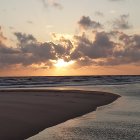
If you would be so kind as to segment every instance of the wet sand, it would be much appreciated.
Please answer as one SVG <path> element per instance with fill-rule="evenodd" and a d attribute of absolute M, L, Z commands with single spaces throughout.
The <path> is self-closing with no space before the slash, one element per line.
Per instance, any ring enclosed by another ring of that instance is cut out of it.
<path fill-rule="evenodd" d="M 47 128 L 58 124 L 70 119 L 83 115 L 92 111 L 96 110 L 97 107 L 108 104 L 120 97 L 119 95 L 109 93 L 92 91 L 65 90 L 5 90 L 1 90 L 0 93 L 0 139 L 3 140 L 23 140 L 32 136 Z"/>

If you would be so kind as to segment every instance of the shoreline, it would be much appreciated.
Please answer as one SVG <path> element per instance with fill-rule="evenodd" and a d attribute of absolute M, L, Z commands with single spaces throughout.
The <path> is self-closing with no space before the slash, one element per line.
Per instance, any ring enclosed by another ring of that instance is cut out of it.
<path fill-rule="evenodd" d="M 43 130 L 49 127 L 51 127 L 66 121 L 83 115 L 96 110 L 97 107 L 109 104 L 111 103 L 120 97 L 120 95 L 104 92 L 95 91 L 71 90 L 47 90 L 21 89 L 17 89 L 15 90 L 0 90 L 0 139 L 9 140 L 13 139 L 16 140 L 23 140 L 33 136 L 37 134 Z"/>

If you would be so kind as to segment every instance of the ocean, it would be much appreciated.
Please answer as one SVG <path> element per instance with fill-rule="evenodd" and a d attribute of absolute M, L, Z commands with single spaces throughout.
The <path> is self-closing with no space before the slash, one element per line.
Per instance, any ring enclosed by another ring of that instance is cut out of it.
<path fill-rule="evenodd" d="M 42 88 L 59 87 L 73 87 L 77 88 L 77 86 L 89 86 L 106 85 L 118 85 L 135 84 L 140 83 L 140 76 L 43 76 L 41 77 L 0 77 L 0 89 L 5 88 Z"/>
<path fill-rule="evenodd" d="M 121 98 L 120 98 L 111 104 L 97 108 L 97 110 L 83 116 L 73 119 L 67 121 L 61 124 L 48 128 L 41 132 L 37 135 L 30 138 L 27 140 L 140 140 L 140 76 L 67 76 L 62 76 L 58 77 L 5 77 L 7 78 L 1 77 L 0 80 L 0 89 L 15 89 L 19 88 L 23 89 L 27 88 L 44 89 L 58 89 L 62 90 L 65 89 L 72 90 L 70 89 L 83 90 L 91 90 L 111 92 L 117 94 L 121 95 Z"/>

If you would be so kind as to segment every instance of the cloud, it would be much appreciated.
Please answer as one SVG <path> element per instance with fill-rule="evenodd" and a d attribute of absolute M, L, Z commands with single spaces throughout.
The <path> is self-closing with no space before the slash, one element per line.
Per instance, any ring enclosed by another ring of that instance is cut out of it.
<path fill-rule="evenodd" d="M 1 69 L 19 66 L 20 67 L 30 67 L 37 66 L 40 68 L 52 68 L 55 60 L 63 59 L 68 62 L 72 60 L 76 63 L 72 64 L 77 67 L 92 66 L 94 65 L 99 66 L 112 66 L 126 64 L 140 65 L 140 35 L 136 34 L 130 35 L 125 33 L 118 30 L 106 31 L 99 31 L 97 30 L 93 32 L 93 24 L 97 21 L 93 21 L 88 17 L 89 22 L 80 22 L 80 25 L 85 26 L 83 27 L 89 30 L 89 31 L 80 35 L 73 35 L 73 37 L 66 37 L 62 35 L 58 35 L 54 33 L 52 37 L 57 38 L 56 42 L 40 42 L 32 35 L 19 32 L 15 32 L 14 34 L 17 39 L 17 43 L 16 47 L 10 47 L 5 44 L 5 42 L 8 39 L 4 35 L 0 27 L 0 65 Z M 123 15 L 123 18 L 127 17 L 127 15 Z M 90 30 L 90 37 L 88 34 Z"/>
<path fill-rule="evenodd" d="M 89 29 L 96 29 L 104 27 L 98 22 L 91 20 L 89 16 L 82 16 L 80 20 L 78 21 L 78 25 L 82 28 L 86 30 Z"/>
<path fill-rule="evenodd" d="M 87 61 L 87 64 L 102 66 L 100 65 L 109 66 L 116 65 L 129 64 L 133 64 L 140 65 L 140 35 L 132 35 L 130 36 L 122 32 L 114 31 L 111 32 L 96 32 L 95 35 L 95 40 L 93 41 L 85 37 L 85 35 L 75 37 L 77 41 L 77 45 L 76 49 L 72 52 L 71 57 L 71 59 L 76 60 L 77 63 L 79 63 L 79 59 L 81 63 L 84 59 L 84 62 Z"/>
<path fill-rule="evenodd" d="M 8 67 L 12 65 L 31 66 L 33 64 L 39 64 L 43 63 L 43 62 L 47 64 L 51 59 L 56 59 L 55 53 L 53 53 L 53 44 L 49 43 L 41 43 L 37 42 L 37 41 L 32 35 L 28 35 L 20 33 L 15 33 L 16 38 L 17 36 L 18 43 L 16 48 L 11 48 L 1 43 L 0 44 L 0 64 L 1 68 Z"/>
<path fill-rule="evenodd" d="M 24 45 L 29 44 L 35 42 L 36 42 L 36 38 L 32 35 L 30 34 L 26 35 L 28 34 L 24 34 L 20 32 L 15 32 L 14 34 L 17 38 L 18 42 L 19 40 L 19 46 L 20 44 L 22 48 L 22 45 L 26 44 Z"/>
<path fill-rule="evenodd" d="M 117 19 L 115 19 L 112 23 L 114 29 L 119 29 L 123 30 L 132 28 L 132 24 L 131 26 L 128 21 L 129 15 L 127 14 L 128 15 L 125 14 L 123 15 L 122 15 Z"/>
<path fill-rule="evenodd" d="M 74 67 L 75 68 L 83 67 L 87 66 L 96 65 L 96 62 L 92 59 L 91 59 L 88 57 L 85 57 L 77 59 L 75 64 Z"/>
<path fill-rule="evenodd" d="M 0 25 L 0 43 L 1 43 L 6 40 L 8 39 L 3 35 L 2 28 Z"/>
<path fill-rule="evenodd" d="M 116 53 L 117 56 L 124 58 L 127 58 L 124 60 L 130 63 L 133 62 L 133 63 L 138 62 L 140 62 L 140 35 L 135 35 L 137 34 L 132 35 L 128 35 L 123 33 L 120 33 L 119 39 L 122 43 L 124 47 L 124 50 L 121 50 Z"/>
<path fill-rule="evenodd" d="M 79 36 L 75 36 L 75 39 L 77 43 L 77 46 L 74 52 L 75 53 L 77 53 L 77 57 L 80 53 L 81 57 L 82 57 L 86 56 L 92 59 L 103 58 L 110 57 L 110 55 L 112 55 L 113 48 L 115 47 L 113 42 L 109 40 L 109 39 L 108 35 L 104 32 L 96 32 L 95 36 L 95 40 L 93 41 L 92 41 L 85 37 L 85 35 Z"/>
<path fill-rule="evenodd" d="M 63 7 L 60 3 L 55 0 L 40 0 L 45 8 L 49 8 L 47 7 L 51 6 L 61 10 L 62 8 L 63 10 Z"/>
<path fill-rule="evenodd" d="M 121 29 L 127 29 L 131 27 L 128 23 L 127 20 L 129 16 L 124 14 L 125 15 L 121 15 L 119 20 L 118 20 L 114 23 L 115 27 L 115 31 L 105 32 L 107 31 L 97 31 L 97 30 L 93 32 L 95 38 L 90 38 L 84 33 L 83 35 L 79 36 L 74 36 L 75 43 L 75 47 L 74 51 L 70 54 L 70 59 L 76 61 L 76 63 L 83 65 L 106 65 L 104 66 L 117 65 L 128 64 L 130 63 L 135 65 L 140 65 L 140 35 L 128 35 L 125 33 L 118 31 Z M 91 20 L 88 16 L 86 19 L 89 19 L 87 20 L 81 20 L 85 18 L 81 18 L 80 26 L 81 24 L 83 28 L 90 29 L 92 32 L 91 24 Z"/>
<path fill-rule="evenodd" d="M 73 47 L 70 41 L 65 39 L 66 38 L 61 38 L 59 45 L 52 42 L 38 42 L 36 38 L 32 35 L 19 32 L 14 33 L 17 39 L 17 46 L 13 48 L 5 45 L 0 41 L 0 63 L 1 69 L 4 68 L 18 65 L 26 67 L 30 67 L 33 65 L 41 65 L 42 63 L 45 65 L 52 68 L 53 64 L 52 60 L 56 60 L 60 58 L 66 59 L 66 56 L 68 56 L 70 51 L 72 48 Z"/>

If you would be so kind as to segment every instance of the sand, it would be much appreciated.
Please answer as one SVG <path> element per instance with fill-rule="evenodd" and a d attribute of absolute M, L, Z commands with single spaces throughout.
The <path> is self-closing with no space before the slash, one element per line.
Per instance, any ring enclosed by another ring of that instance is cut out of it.
<path fill-rule="evenodd" d="M 7 90 L 1 90 L 0 93 L 0 140 L 23 140 L 28 138 L 34 135 L 47 128 L 58 124 L 70 119 L 83 115 L 92 111 L 96 110 L 97 107 L 108 104 L 120 97 L 119 95 L 109 93 L 92 91 L 82 91 L 66 90 L 60 91 L 62 90 L 11 90 L 13 91 Z"/>

